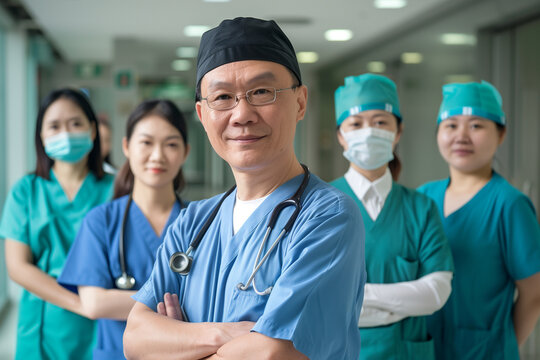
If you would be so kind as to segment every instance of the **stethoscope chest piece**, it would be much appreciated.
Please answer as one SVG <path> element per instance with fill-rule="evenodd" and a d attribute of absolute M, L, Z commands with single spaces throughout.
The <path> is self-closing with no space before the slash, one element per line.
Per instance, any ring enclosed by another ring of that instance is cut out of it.
<path fill-rule="evenodd" d="M 135 285 L 136 282 L 134 277 L 130 276 L 126 273 L 124 272 L 120 277 L 116 278 L 115 283 L 117 287 L 118 288 L 124 290 L 128 290 L 132 289 Z"/>
<path fill-rule="evenodd" d="M 182 252 L 177 252 L 172 255 L 170 259 L 169 263 L 171 270 L 182 275 L 187 275 L 191 269 L 193 258 L 188 255 L 191 251 L 190 247 L 186 253 Z"/>

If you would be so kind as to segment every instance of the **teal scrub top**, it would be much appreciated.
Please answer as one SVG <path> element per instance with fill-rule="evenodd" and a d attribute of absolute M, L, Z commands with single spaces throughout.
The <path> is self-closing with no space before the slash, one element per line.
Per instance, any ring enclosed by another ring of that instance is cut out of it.
<path fill-rule="evenodd" d="M 51 169 L 49 180 L 33 175 L 27 175 L 15 184 L 8 195 L 0 222 L 0 237 L 19 241 L 29 246 L 32 252 L 34 264 L 41 270 L 54 278 L 60 275 L 68 252 L 83 218 L 91 208 L 110 199 L 112 192 L 113 176 L 107 175 L 98 181 L 91 172 L 87 175 L 74 199 L 69 201 Z M 57 360 L 70 359 L 91 359 L 94 340 L 94 322 L 44 301 L 23 288 L 19 309 L 19 317 L 17 333 L 16 359 L 53 359 Z"/>
<path fill-rule="evenodd" d="M 367 275 L 367 283 L 394 283 L 414 280 L 431 273 L 439 271 L 454 271 L 451 253 L 436 206 L 432 200 L 414 190 L 406 188 L 394 182 L 381 212 L 375 221 L 371 219 L 360 199 L 358 199 L 346 179 L 342 177 L 330 183 L 353 199 L 360 208 L 365 228 L 365 252 Z M 360 329 L 361 339 L 360 359 L 434 359 L 434 345 L 427 332 L 426 317 L 409 317 L 390 325 Z"/>
<path fill-rule="evenodd" d="M 519 359 L 518 346 L 514 330 L 512 315 L 513 301 L 516 280 L 524 279 L 540 271 L 540 231 L 534 208 L 530 200 L 511 185 L 497 173 L 493 173 L 492 179 L 467 203 L 448 216 L 444 218 L 444 198 L 450 179 L 436 181 L 424 185 L 418 189 L 432 198 L 437 204 L 454 257 L 455 267 L 453 282 L 453 290 L 445 306 L 428 319 L 428 328 L 435 341 L 437 359 Z"/>

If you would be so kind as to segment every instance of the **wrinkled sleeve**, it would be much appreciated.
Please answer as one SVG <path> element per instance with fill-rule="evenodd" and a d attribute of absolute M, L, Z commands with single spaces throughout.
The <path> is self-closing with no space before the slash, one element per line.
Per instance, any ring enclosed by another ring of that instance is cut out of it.
<path fill-rule="evenodd" d="M 75 240 L 69 252 L 61 274 L 58 281 L 61 285 L 74 292 L 77 292 L 77 286 L 93 286 L 110 289 L 115 287 L 110 270 L 109 257 L 110 232 L 107 227 L 107 216 L 105 206 L 99 206 L 88 213 L 83 220 L 78 232 Z"/>
<path fill-rule="evenodd" d="M 133 299 L 144 304 L 155 311 L 157 311 L 157 304 L 162 301 L 164 294 L 168 292 L 172 294 L 174 293 L 179 294 L 180 290 L 181 275 L 175 273 L 170 270 L 169 263 L 170 256 L 177 251 L 186 251 L 186 249 L 179 249 L 179 235 L 181 231 L 181 220 L 182 216 L 181 214 L 168 229 L 163 244 L 157 249 L 156 257 L 150 277 L 136 294 L 132 296 Z"/>
<path fill-rule="evenodd" d="M 0 222 L 0 238 L 8 238 L 22 242 L 30 246 L 30 223 L 29 219 L 30 215 L 29 206 L 31 200 L 30 197 L 30 183 L 27 178 L 23 178 L 13 186 L 7 197 Z"/>
<path fill-rule="evenodd" d="M 283 266 L 283 270 L 270 295 L 263 314 L 252 330 L 270 337 L 291 340 L 296 348 L 312 360 L 323 359 L 358 359 L 360 346 L 357 324 L 362 304 L 363 288 L 366 279 L 364 255 L 364 229 L 361 216 L 357 206 L 349 199 L 341 198 L 331 205 L 318 204 L 318 209 L 329 209 L 316 217 L 307 220 L 297 219 L 301 223 L 297 229 L 291 233 L 291 238 Z"/>
<path fill-rule="evenodd" d="M 509 273 L 514 280 L 521 280 L 540 272 L 540 229 L 533 205 L 526 196 L 520 194 L 511 204 L 503 209 L 501 222 L 499 238 L 503 239 L 505 251 L 503 252 Z"/>

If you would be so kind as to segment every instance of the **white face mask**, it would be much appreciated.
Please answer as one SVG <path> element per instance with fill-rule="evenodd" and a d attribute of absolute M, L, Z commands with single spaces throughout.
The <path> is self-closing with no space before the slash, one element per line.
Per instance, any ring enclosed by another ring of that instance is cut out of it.
<path fill-rule="evenodd" d="M 368 127 L 347 132 L 343 132 L 340 127 L 341 133 L 348 145 L 348 149 L 343 152 L 344 157 L 359 167 L 366 170 L 373 170 L 381 167 L 393 159 L 393 144 L 396 134 L 393 132 L 381 129 Z"/>

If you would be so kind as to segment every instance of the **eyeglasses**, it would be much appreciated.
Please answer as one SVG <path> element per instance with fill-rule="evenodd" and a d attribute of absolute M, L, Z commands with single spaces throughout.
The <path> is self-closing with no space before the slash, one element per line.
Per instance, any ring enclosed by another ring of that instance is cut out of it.
<path fill-rule="evenodd" d="M 211 109 L 220 111 L 232 109 L 238 105 L 239 101 L 244 96 L 250 105 L 257 106 L 261 106 L 270 104 L 275 102 L 278 92 L 294 89 L 298 87 L 296 84 L 291 87 L 278 89 L 271 87 L 262 87 L 249 90 L 245 92 L 245 95 L 238 95 L 234 93 L 224 92 L 217 92 L 200 99 L 205 100 Z"/>

